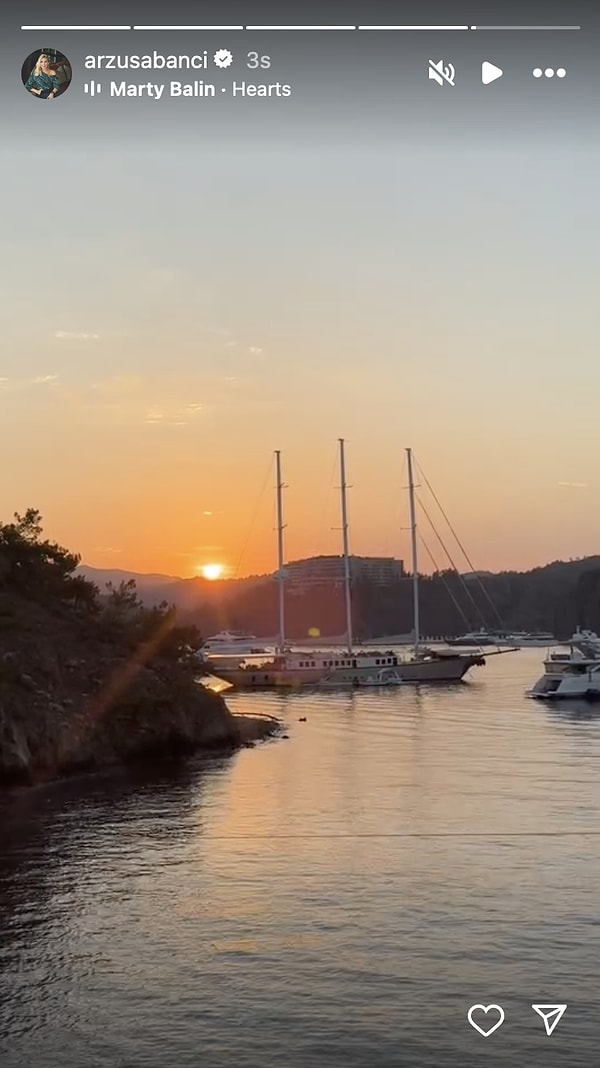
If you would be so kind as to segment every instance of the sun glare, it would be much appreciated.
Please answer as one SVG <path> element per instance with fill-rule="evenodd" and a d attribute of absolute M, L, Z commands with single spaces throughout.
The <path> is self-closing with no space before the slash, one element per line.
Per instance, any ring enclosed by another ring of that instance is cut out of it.
<path fill-rule="evenodd" d="M 201 567 L 201 575 L 206 579 L 212 581 L 218 580 L 222 577 L 224 570 L 223 565 L 214 563 L 215 564 L 208 564 Z"/>

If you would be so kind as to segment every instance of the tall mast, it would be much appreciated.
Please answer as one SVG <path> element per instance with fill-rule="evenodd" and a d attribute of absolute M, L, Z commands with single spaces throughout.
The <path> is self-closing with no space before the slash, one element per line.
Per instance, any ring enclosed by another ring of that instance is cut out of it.
<path fill-rule="evenodd" d="M 285 593 L 284 550 L 283 533 L 284 529 L 283 516 L 283 492 L 284 486 L 282 481 L 281 466 L 281 453 L 278 449 L 275 453 L 276 465 L 276 489 L 277 525 L 278 571 L 277 570 L 278 583 L 279 605 L 278 629 L 279 651 L 283 651 L 285 644 Z"/>
<path fill-rule="evenodd" d="M 412 449 L 406 448 L 409 485 L 409 505 L 411 540 L 412 564 L 413 606 L 414 652 L 418 656 L 420 641 L 419 581 L 418 574 L 417 533 L 415 501 L 415 488 L 414 483 Z"/>
<path fill-rule="evenodd" d="M 346 625 L 348 652 L 352 653 L 353 638 L 352 626 L 351 583 L 348 532 L 347 506 L 346 493 L 347 489 L 345 463 L 345 442 L 340 437 L 339 441 L 340 453 L 342 534 L 343 541 L 344 575 Z"/>

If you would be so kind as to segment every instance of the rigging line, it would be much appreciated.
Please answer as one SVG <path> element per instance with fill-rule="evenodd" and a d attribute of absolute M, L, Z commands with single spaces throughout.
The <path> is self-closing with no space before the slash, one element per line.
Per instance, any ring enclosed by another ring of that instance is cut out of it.
<path fill-rule="evenodd" d="M 434 533 L 447 557 L 461 584 L 464 590 L 472 604 L 480 620 L 485 628 L 487 624 L 484 616 L 479 606 L 473 597 L 468 587 L 460 573 L 449 551 L 444 543 L 420 498 L 418 498 L 418 503 L 420 509 L 426 517 Z"/>
<path fill-rule="evenodd" d="M 485 597 L 493 611 L 500 626 L 504 628 L 505 624 L 496 606 L 483 583 L 477 573 L 475 568 L 450 521 L 436 494 L 417 461 L 415 461 L 420 476 L 424 481 L 447 524 L 459 547 L 471 571 L 475 577 Z"/>
<path fill-rule="evenodd" d="M 435 559 L 424 538 L 419 534 L 419 539 L 427 553 L 453 604 L 467 629 L 472 625 L 454 594 L 442 571 L 441 572 Z"/>
<path fill-rule="evenodd" d="M 258 497 L 257 502 L 248 527 L 246 536 L 237 562 L 234 571 L 234 578 L 237 578 L 244 557 L 246 553 L 262 501 L 267 485 L 272 474 L 274 458 L 272 456 Z"/>

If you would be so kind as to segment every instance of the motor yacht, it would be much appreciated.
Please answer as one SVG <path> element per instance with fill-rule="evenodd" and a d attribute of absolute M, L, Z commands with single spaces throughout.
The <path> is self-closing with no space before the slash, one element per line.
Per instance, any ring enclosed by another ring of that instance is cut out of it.
<path fill-rule="evenodd" d="M 556 643 L 555 637 L 550 632 L 528 632 L 522 631 L 506 632 L 487 630 L 482 630 L 470 632 L 456 638 L 449 639 L 448 644 L 453 647 L 478 647 L 495 646 L 499 648 L 509 648 L 513 649 L 528 648 L 546 648 Z"/>
<path fill-rule="evenodd" d="M 526 693 L 527 697 L 542 700 L 581 699 L 590 700 L 600 700 L 600 658 L 588 658 L 579 650 L 573 648 L 570 654 L 554 654 L 544 661 L 544 673 L 531 690 Z"/>
<path fill-rule="evenodd" d="M 265 645 L 263 640 L 254 635 L 229 631 L 222 631 L 206 639 L 200 651 L 203 657 L 208 658 L 227 656 L 239 656 L 243 657 L 249 655 L 267 653 L 273 649 Z"/>

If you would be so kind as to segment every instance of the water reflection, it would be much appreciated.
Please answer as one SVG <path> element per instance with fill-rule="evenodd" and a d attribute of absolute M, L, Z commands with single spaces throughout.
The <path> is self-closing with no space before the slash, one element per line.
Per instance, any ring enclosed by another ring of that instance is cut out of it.
<path fill-rule="evenodd" d="M 367 694 L 234 695 L 231 706 L 278 715 L 291 737 L 228 757 L 112 774 L 5 795 L 0 802 L 0 1040 L 3 1068 L 78 1068 L 81 1064 L 110 1068 L 197 1068 L 199 1058 L 209 1068 L 305 1067 L 346 1068 L 481 1064 L 481 1040 L 466 1025 L 466 1008 L 481 999 L 503 1003 L 508 1023 L 485 1053 L 488 1068 L 511 1062 L 544 1068 L 549 1054 L 531 1017 L 532 1000 L 567 1001 L 570 1013 L 552 1038 L 552 1056 L 573 1068 L 590 1062 L 598 1031 L 597 963 L 600 947 L 597 913 L 600 725 L 595 710 L 542 709 L 522 696 L 538 663 L 503 658 L 472 685 Z"/>

